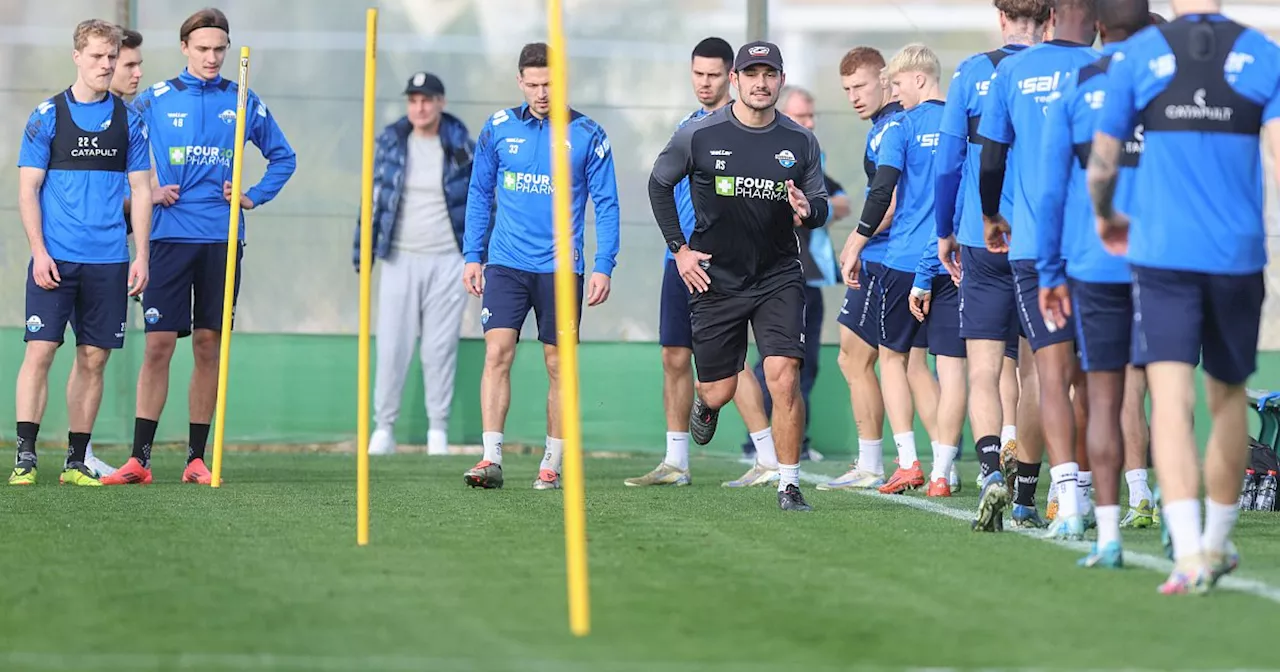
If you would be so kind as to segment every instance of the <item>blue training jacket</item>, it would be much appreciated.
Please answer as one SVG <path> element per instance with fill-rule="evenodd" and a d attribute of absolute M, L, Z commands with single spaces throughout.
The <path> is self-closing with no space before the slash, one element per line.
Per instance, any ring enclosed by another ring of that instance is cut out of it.
<path fill-rule="evenodd" d="M 232 181 L 232 170 L 238 83 L 221 77 L 206 82 L 184 71 L 177 78 L 157 83 L 136 97 L 132 104 L 146 122 L 159 185 L 178 185 L 179 198 L 172 206 L 154 207 L 152 239 L 179 242 L 226 242 L 230 204 L 224 197 L 224 182 Z M 249 90 L 246 106 L 245 139 L 257 146 L 269 163 L 260 183 L 244 191 L 257 209 L 277 196 L 297 168 L 296 155 L 266 106 L 253 92 Z M 244 239 L 244 215 L 242 209 L 239 237 Z"/>
<path fill-rule="evenodd" d="M 467 263 L 480 263 L 483 259 L 485 237 L 489 232 L 492 208 L 496 200 L 496 214 L 493 218 L 488 263 L 534 273 L 550 273 L 555 271 L 555 240 L 552 214 L 551 127 L 549 120 L 535 117 L 526 103 L 518 107 L 499 110 L 485 124 L 478 139 L 469 189 L 463 254 Z M 614 164 L 606 132 L 593 120 L 571 108 L 568 128 L 572 185 L 571 207 L 575 273 L 582 274 L 585 266 L 582 256 L 587 196 L 594 204 L 597 244 L 593 271 L 611 276 L 619 249 L 619 212 Z"/>
<path fill-rule="evenodd" d="M 373 258 L 386 258 L 390 253 L 400 212 L 407 162 L 409 136 L 412 132 L 412 125 L 406 116 L 384 128 L 376 141 L 374 166 L 373 227 Z M 438 131 L 444 156 L 443 185 L 444 196 L 459 252 L 463 249 L 467 200 L 475 145 L 464 122 L 447 112 L 442 112 Z M 357 217 L 354 242 L 353 261 L 358 269 L 360 246 L 360 223 Z"/>

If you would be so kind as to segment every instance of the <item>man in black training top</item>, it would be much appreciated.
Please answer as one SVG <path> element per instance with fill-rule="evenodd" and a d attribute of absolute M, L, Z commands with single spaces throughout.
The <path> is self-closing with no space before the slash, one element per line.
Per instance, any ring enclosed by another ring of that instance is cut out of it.
<path fill-rule="evenodd" d="M 747 329 L 750 322 L 764 364 L 766 383 L 774 402 L 772 422 L 781 477 L 778 488 L 778 503 L 783 510 L 810 510 L 799 488 L 799 452 L 805 411 L 799 388 L 799 368 L 804 356 L 804 279 L 794 221 L 797 215 L 803 228 L 817 228 L 827 220 L 828 206 L 818 143 L 812 133 L 773 109 L 785 80 L 782 58 L 776 44 L 755 41 L 739 49 L 730 78 L 740 94 L 738 101 L 680 127 L 654 164 L 649 186 L 651 205 L 681 277 L 692 295 L 690 302 L 697 389 L 689 426 L 693 440 L 703 446 L 713 438 L 720 408 L 732 400 L 747 353 Z M 681 232 L 673 188 L 688 175 L 696 223 L 690 240 Z"/>

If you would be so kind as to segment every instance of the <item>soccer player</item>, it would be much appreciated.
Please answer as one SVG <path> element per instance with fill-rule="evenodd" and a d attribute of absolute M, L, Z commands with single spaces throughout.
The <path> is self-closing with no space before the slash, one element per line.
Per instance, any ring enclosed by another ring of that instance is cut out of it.
<path fill-rule="evenodd" d="M 782 55 L 775 44 L 757 41 L 739 48 L 731 77 L 740 94 L 739 100 L 679 129 L 655 162 L 648 187 L 653 212 L 692 297 L 693 348 L 698 381 L 691 422 L 692 433 L 712 437 L 720 409 L 732 399 L 746 358 L 748 325 L 754 331 L 757 348 L 765 359 L 766 381 L 774 402 L 772 423 L 779 464 L 778 504 L 783 510 L 810 511 L 799 487 L 799 452 L 805 410 L 799 388 L 799 368 L 805 354 L 803 334 L 804 286 L 793 216 L 799 216 L 802 226 L 814 229 L 827 221 L 828 207 L 821 165 L 821 149 L 811 132 L 774 110 L 785 79 Z M 681 229 L 673 187 L 688 176 L 697 220 L 693 234 L 687 239 Z"/>
<path fill-rule="evenodd" d="M 879 348 L 884 399 L 899 456 L 896 472 L 878 489 L 883 493 L 897 493 L 924 485 L 925 478 L 919 463 L 912 426 L 917 411 L 931 439 L 937 438 L 936 416 L 939 393 L 937 380 L 930 376 L 928 385 L 908 386 L 908 355 L 924 357 L 927 350 L 927 333 L 912 313 L 908 302 L 916 270 L 933 234 L 934 184 L 933 160 L 944 103 L 938 86 L 939 66 L 936 56 L 925 46 L 912 43 L 897 53 L 885 69 L 885 75 L 906 111 L 891 121 L 885 128 L 879 144 L 877 167 L 856 231 L 851 235 L 841 269 L 848 284 L 858 287 L 861 250 L 876 233 L 893 198 L 895 186 L 899 197 L 892 221 L 880 285 L 881 338 Z M 950 464 L 943 460 L 944 474 L 950 471 Z"/>
<path fill-rule="evenodd" d="M 1016 368 L 1019 352 L 1019 326 L 1011 308 L 1002 309 L 1012 285 L 1006 256 L 987 252 L 984 242 L 978 182 L 981 142 L 977 129 L 996 66 L 1004 58 L 1041 41 L 1052 9 L 1048 0 L 1002 0 L 996 3 L 1004 46 L 966 59 L 954 72 L 940 131 L 935 212 L 939 257 L 951 275 L 961 277 L 960 294 L 962 298 L 961 335 L 965 339 L 969 381 L 969 420 L 974 433 L 980 465 L 977 483 L 981 489 L 992 471 L 1002 471 L 999 483 L 1008 488 L 1014 487 L 1017 446 L 1016 415 L 1034 421 L 1036 416 L 1018 412 L 1033 409 L 1036 394 L 1020 395 L 1018 375 L 1024 374 L 1023 384 L 1032 393 L 1035 387 L 1028 384 L 1033 367 Z M 1014 507 L 1014 525 L 1042 525 L 1033 507 Z M 1022 495 L 1033 503 L 1036 475 L 1023 476 L 1028 485 Z M 1006 183 L 1000 208 L 1006 212 L 1012 211 L 1012 191 Z M 1037 439 L 1033 421 L 1024 431 L 1034 445 Z M 988 308 L 986 298 L 993 297 L 998 305 Z"/>
<path fill-rule="evenodd" d="M 135 98 L 134 105 L 147 123 L 153 155 L 159 157 L 154 170 L 161 188 L 175 197 L 158 207 L 151 251 L 154 278 L 144 297 L 146 347 L 137 387 L 137 403 L 132 456 L 119 470 L 102 482 L 111 485 L 151 483 L 150 452 L 169 387 L 169 366 L 179 338 L 191 335 L 194 365 L 189 387 L 189 434 L 187 464 L 180 481 L 207 485 L 212 477 L 203 459 L 216 402 L 220 331 L 234 326 L 222 324 L 230 201 L 238 84 L 219 75 L 229 46 L 229 20 L 219 9 L 199 10 L 183 22 L 179 32 L 181 48 L 188 61 L 185 69 L 175 78 L 155 84 Z M 296 168 L 296 156 L 265 104 L 250 90 L 247 97 L 245 138 L 259 148 L 268 163 L 263 179 L 239 197 L 243 214 L 275 199 Z M 242 257 L 244 229 L 242 220 L 235 254 Z M 233 292 L 238 295 L 242 268 L 238 264 Z"/>
<path fill-rule="evenodd" d="M 1059 0 L 1052 11 L 1053 39 L 1004 58 L 996 68 L 977 131 L 983 139 L 978 182 L 987 251 L 1008 254 L 1008 292 L 999 297 L 983 297 L 1004 316 L 1015 311 L 1033 354 L 1019 365 L 1036 371 L 1044 439 L 1048 445 L 1051 471 L 1062 514 L 1054 521 L 1052 535 L 1079 539 L 1085 528 L 1079 465 L 1076 460 L 1075 417 L 1069 390 L 1076 369 L 1073 327 L 1060 328 L 1047 324 L 1039 309 L 1036 258 L 1036 229 L 1033 208 L 1034 196 L 1039 184 L 1039 149 L 1048 97 L 1085 65 L 1100 56 L 1090 47 L 1096 36 L 1096 15 L 1092 0 Z M 1015 502 L 1024 516 L 1034 512 L 1034 493 L 1027 494 L 1033 475 L 1038 482 L 1042 447 L 1027 441 L 1029 432 L 1023 427 Z M 1009 176 L 1013 191 L 1013 230 L 1000 212 L 1002 191 L 1006 180 L 1006 161 L 1014 167 Z M 1025 524 L 1038 525 L 1038 516 L 1028 516 Z M 984 528 L 985 509 L 980 509 L 979 526 Z M 1034 392 L 1023 387 L 1023 397 L 1035 397 Z M 1007 158 L 1012 145 L 1013 158 Z"/>
<path fill-rule="evenodd" d="M 691 482 L 688 464 L 690 433 L 689 423 L 694 391 L 692 360 L 692 331 L 689 307 L 689 290 L 681 279 L 671 251 L 666 249 L 660 308 L 659 340 L 662 348 L 664 387 L 664 408 L 667 419 L 666 453 L 662 462 L 653 470 L 642 476 L 624 480 L 626 486 L 687 485 Z M 734 401 L 749 431 L 754 464 L 741 478 L 722 484 L 727 487 L 745 487 L 763 485 L 779 479 L 778 464 L 761 385 L 750 372 L 743 371 Z M 730 104 L 730 77 L 734 56 L 732 48 L 723 38 L 707 37 L 696 45 L 691 56 L 691 75 L 693 90 L 701 106 L 681 120 L 679 127 Z M 688 180 L 684 178 L 675 188 L 682 230 L 687 237 L 693 233 L 695 217 Z"/>
<path fill-rule="evenodd" d="M 1160 514 L 1171 540 L 1174 569 L 1159 591 L 1166 594 L 1205 592 L 1238 565 L 1238 555 L 1229 538 L 1238 514 L 1237 503 L 1248 450 L 1245 383 L 1256 368 L 1257 341 L 1265 289 L 1266 235 L 1263 214 L 1264 175 L 1257 135 L 1265 127 L 1272 159 L 1280 163 L 1280 47 L 1257 31 L 1223 17 L 1217 0 L 1174 0 L 1175 21 L 1135 34 L 1111 61 L 1100 124 L 1094 137 L 1087 177 L 1100 235 L 1109 252 L 1128 255 L 1133 283 L 1133 364 L 1146 367 L 1151 399 L 1151 440 L 1164 503 Z M 1135 177 L 1141 206 L 1132 220 L 1114 207 L 1124 143 L 1139 123 L 1143 128 L 1144 153 Z M 1193 431 L 1194 369 L 1201 360 L 1212 425 L 1204 459 L 1205 509 L 1202 531 L 1197 450 Z"/>
<path fill-rule="evenodd" d="M 111 350 L 123 348 L 129 295 L 141 293 L 149 280 L 150 164 L 147 132 L 141 117 L 108 91 L 123 37 L 117 25 L 91 19 L 75 27 L 73 59 L 78 77 L 73 85 L 37 106 L 27 122 L 19 154 L 19 213 L 31 250 L 26 291 L 25 356 L 18 375 L 16 399 L 16 461 L 8 482 L 12 485 L 35 485 L 37 478 L 36 440 L 48 397 L 48 373 L 69 321 L 76 336 L 76 375 L 67 388 L 69 447 L 59 482 L 82 486 L 101 486 L 96 473 L 86 462 L 86 452 L 103 394 L 103 375 Z M 139 246 L 136 258 L 130 266 L 123 209 L 126 180 L 145 205 L 135 212 L 135 236 Z"/>
<path fill-rule="evenodd" d="M 549 382 L 545 453 L 532 487 L 540 490 L 559 489 L 563 444 L 561 424 L 554 277 L 556 261 L 552 205 L 550 98 L 550 82 L 546 43 L 525 44 L 519 55 L 517 80 L 526 101 L 519 106 L 500 110 L 489 118 L 480 132 L 472 169 L 465 224 L 463 283 L 471 294 L 483 297 L 481 318 L 487 350 L 481 386 L 484 458 L 464 473 L 464 482 L 471 487 L 498 488 L 503 486 L 502 456 L 503 432 L 510 401 L 510 372 L 521 327 L 531 309 L 535 312 Z M 607 301 L 619 246 L 619 216 L 614 163 L 607 134 L 595 121 L 575 110 L 569 110 L 568 144 L 571 153 L 574 256 L 580 321 L 584 265 L 582 257 L 586 202 L 589 195 L 594 206 L 597 243 L 594 265 L 587 292 L 587 304 L 594 307 Z M 481 263 L 491 219 L 493 228 L 486 266 Z M 496 200 L 496 218 L 491 215 Z"/>
<path fill-rule="evenodd" d="M 1126 377 L 1138 371 L 1129 367 L 1133 313 L 1129 269 L 1124 259 L 1107 253 L 1099 240 L 1085 181 L 1087 156 L 1102 108 L 1108 67 L 1124 40 L 1151 23 L 1147 0 L 1101 0 L 1098 4 L 1098 25 L 1103 45 L 1102 58 L 1081 68 L 1060 90 L 1050 95 L 1038 159 L 1042 171 L 1034 209 L 1038 247 L 1039 308 L 1048 322 L 1064 330 L 1074 318 L 1081 366 L 1087 375 L 1088 416 L 1087 447 L 1095 482 L 1098 537 L 1092 552 L 1081 561 L 1082 566 L 1118 568 L 1123 564 L 1120 536 L 1119 482 L 1123 461 L 1122 406 L 1133 412 L 1143 399 L 1124 399 L 1126 392 L 1141 392 L 1141 387 L 1126 384 Z M 1137 204 L 1133 173 L 1141 158 L 1142 144 L 1139 136 L 1131 134 L 1125 141 L 1118 204 L 1127 211 Z"/>

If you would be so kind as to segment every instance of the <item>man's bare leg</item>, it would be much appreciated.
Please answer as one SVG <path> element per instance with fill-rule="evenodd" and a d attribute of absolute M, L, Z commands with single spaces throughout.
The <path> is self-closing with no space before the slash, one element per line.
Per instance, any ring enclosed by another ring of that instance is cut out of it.
<path fill-rule="evenodd" d="M 1129 509 L 1121 526 L 1148 527 L 1154 524 L 1154 497 L 1150 489 L 1148 478 L 1148 469 L 1150 465 L 1149 432 L 1145 408 L 1147 391 L 1145 370 L 1131 366 L 1126 369 L 1124 395 L 1121 412 L 1121 427 L 1124 449 L 1124 469 L 1129 495 Z"/>
<path fill-rule="evenodd" d="M 689 422 L 694 396 L 694 374 L 692 362 L 692 349 L 678 346 L 662 346 L 661 351 L 663 374 L 663 403 L 666 422 L 666 450 L 663 461 L 653 470 L 641 476 L 623 480 L 625 485 L 634 487 L 658 485 L 686 485 L 690 483 L 689 468 L 689 447 L 690 441 Z"/>
<path fill-rule="evenodd" d="M 733 401 L 747 428 L 756 453 L 755 462 L 742 478 L 725 483 L 725 487 L 741 487 L 766 484 L 776 477 L 779 466 L 779 457 L 776 451 L 775 440 L 769 417 L 765 414 L 765 402 L 764 393 L 752 370 L 744 370 L 738 374 L 738 382 Z"/>
<path fill-rule="evenodd" d="M 66 393 L 70 449 L 67 458 L 67 466 L 77 463 L 83 464 L 87 458 L 85 454 L 101 403 L 104 383 L 104 372 L 110 353 L 109 349 L 85 345 L 76 347 L 76 361 L 73 367 L 80 370 L 74 379 L 75 385 L 68 387 Z"/>
<path fill-rule="evenodd" d="M 928 348 L 912 348 L 908 356 L 907 375 L 916 413 L 919 417 L 932 443 L 938 441 L 938 408 L 940 392 L 940 384 L 928 364 Z"/>
<path fill-rule="evenodd" d="M 915 412 L 908 370 L 910 353 L 899 353 L 882 346 L 880 350 L 881 378 L 884 402 L 897 449 L 899 469 L 910 468 L 918 459 L 914 438 L 914 424 Z"/>
<path fill-rule="evenodd" d="M 966 359 L 957 357 L 937 356 L 936 361 L 940 391 L 937 412 L 937 437 L 934 444 L 934 457 L 927 495 L 932 496 L 950 496 L 949 472 L 952 464 L 957 455 L 965 417 L 967 390 Z"/>
<path fill-rule="evenodd" d="M 193 329 L 192 344 L 194 363 L 189 392 L 189 416 L 190 430 L 188 454 L 188 463 L 198 459 L 203 459 L 212 418 L 216 408 L 220 347 L 220 332 L 208 329 Z"/>
<path fill-rule="evenodd" d="M 482 439 L 484 452 L 482 459 L 476 466 L 464 473 L 464 482 L 473 487 L 493 488 L 502 486 L 502 452 L 505 422 L 510 404 L 510 372 L 514 359 L 519 332 L 510 328 L 494 328 L 485 332 L 485 359 L 481 382 Z"/>
<path fill-rule="evenodd" d="M 17 377 L 15 414 L 17 434 L 17 445 L 15 466 L 9 480 L 10 484 L 34 484 L 37 465 L 36 443 L 40 424 L 47 406 L 48 390 L 48 374 L 60 343 L 48 341 L 27 341 L 24 358 Z"/>
<path fill-rule="evenodd" d="M 1003 398 L 1001 380 L 1005 360 L 1004 355 L 1005 345 L 1004 341 L 968 339 L 966 344 L 969 390 L 969 420 L 975 443 L 975 448 L 980 464 L 980 481 L 985 480 L 990 473 L 1002 471 L 1000 434 L 1003 418 L 1002 404 Z"/>
<path fill-rule="evenodd" d="M 801 443 L 803 438 L 805 410 L 799 383 L 800 360 L 788 357 L 770 356 L 764 359 L 766 382 L 773 401 L 773 413 L 772 424 L 779 463 L 779 504 L 785 510 L 806 511 L 810 509 L 800 493 L 799 484 L 799 467 Z"/>
<path fill-rule="evenodd" d="M 548 381 L 546 434 L 543 459 L 540 464 L 538 476 L 534 484 L 535 489 L 554 489 L 558 487 L 562 465 L 564 441 L 561 407 L 560 380 L 558 348 L 554 345 L 544 344 L 544 360 Z"/>
<path fill-rule="evenodd" d="M 1121 419 L 1125 387 L 1125 373 L 1123 369 L 1118 371 L 1096 371 L 1087 374 L 1086 394 L 1088 403 L 1086 439 L 1094 479 L 1094 496 L 1096 501 L 1098 525 L 1098 547 L 1103 550 L 1109 542 L 1120 542 L 1119 491 L 1120 477 L 1123 461 Z"/>
<path fill-rule="evenodd" d="M 1249 441 L 1246 411 L 1246 390 L 1244 384 L 1226 384 L 1207 374 L 1204 378 L 1207 399 L 1212 425 L 1205 456 L 1204 473 L 1206 497 L 1205 502 L 1205 522 L 1203 534 L 1203 550 L 1216 575 L 1222 572 L 1226 556 L 1230 553 L 1228 542 L 1238 516 L 1238 501 L 1242 486 L 1241 477 L 1249 457 Z"/>
<path fill-rule="evenodd" d="M 1017 359 L 1006 356 L 1003 361 L 999 384 L 1002 424 L 1000 434 L 1001 448 L 1011 455 L 1016 455 L 1016 445 L 1017 435 L 1015 421 L 1020 394 Z"/>
<path fill-rule="evenodd" d="M 1163 497 L 1162 516 L 1171 538 L 1175 562 L 1183 565 L 1200 564 L 1203 551 L 1201 511 L 1199 496 L 1199 473 L 1196 441 L 1191 422 L 1195 398 L 1193 366 L 1184 362 L 1152 362 L 1146 367 L 1151 399 L 1151 439 L 1155 466 Z M 1211 459 L 1217 462 L 1213 469 L 1216 477 L 1234 462 L 1228 454 L 1218 453 L 1212 458 L 1206 455 L 1206 469 Z M 1241 477 L 1239 471 L 1229 475 L 1235 484 L 1228 488 L 1220 484 L 1215 488 L 1216 499 L 1238 491 Z M 1243 418 L 1244 408 L 1242 400 L 1237 409 L 1211 408 L 1211 415 L 1217 409 L 1229 425 L 1235 410 Z M 1221 433 L 1215 421 L 1213 432 L 1222 440 L 1226 434 L 1237 434 L 1234 428 L 1224 427 Z M 1221 402 L 1232 394 L 1222 386 L 1214 392 L 1219 396 L 1214 401 Z M 1247 443 L 1242 439 L 1236 450 L 1243 451 Z M 1236 499 L 1232 496 L 1231 505 L 1234 510 Z"/>
<path fill-rule="evenodd" d="M 875 370 L 880 350 L 869 344 L 847 327 L 841 325 L 838 364 L 850 390 L 850 400 L 858 438 L 857 458 L 846 473 L 830 482 L 818 486 L 818 490 L 861 489 L 878 487 L 884 483 L 883 448 L 883 432 L 885 409 L 880 383 Z"/>

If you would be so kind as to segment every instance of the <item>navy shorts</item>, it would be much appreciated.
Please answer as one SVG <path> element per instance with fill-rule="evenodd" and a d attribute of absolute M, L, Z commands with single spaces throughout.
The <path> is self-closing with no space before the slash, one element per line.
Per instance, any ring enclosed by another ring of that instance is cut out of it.
<path fill-rule="evenodd" d="M 881 325 L 880 347 L 899 353 L 906 354 L 913 348 L 924 348 L 928 346 L 927 329 L 911 314 L 908 299 L 914 280 L 914 273 L 902 271 L 885 267 L 880 279 Z"/>
<path fill-rule="evenodd" d="M 1205 373 L 1226 384 L 1243 384 L 1256 369 L 1257 351 L 1262 307 L 1266 292 L 1264 276 L 1262 272 L 1246 275 L 1219 275 L 1135 266 L 1132 270 L 1133 326 L 1133 363 L 1138 366 L 1159 362 L 1183 362 L 1194 366 L 1202 359 Z"/>
<path fill-rule="evenodd" d="M 962 276 L 959 290 L 960 302 L 960 337 L 967 340 L 1002 340 L 1006 342 L 1005 357 L 1018 360 L 1018 340 L 1022 331 L 1015 307 L 1013 274 L 1006 254 L 993 253 L 982 247 L 961 246 Z"/>
<path fill-rule="evenodd" d="M 1094 283 L 1069 279 L 1073 318 L 1075 322 L 1077 347 L 1082 369 L 1086 372 L 1119 372 L 1130 362 L 1133 325 L 1133 306 L 1131 285 L 1127 283 Z"/>
<path fill-rule="evenodd" d="M 484 332 L 498 328 L 516 329 L 517 337 L 530 310 L 534 310 L 538 331 L 538 340 L 547 345 L 557 345 L 557 331 L 555 300 L 555 273 L 535 273 L 502 266 L 489 265 L 484 268 L 484 287 L 481 316 L 481 322 Z M 577 274 L 576 279 L 578 314 L 579 325 L 581 320 L 583 277 Z"/>
<path fill-rule="evenodd" d="M 880 320 L 880 286 L 884 268 L 879 262 L 870 262 L 864 261 L 859 268 L 859 289 L 847 288 L 844 300 L 836 321 L 847 328 L 873 348 L 879 348 L 881 329 Z"/>
<path fill-rule="evenodd" d="M 189 336 L 194 328 L 221 331 L 227 257 L 227 243 L 185 243 L 160 240 L 150 243 L 150 281 L 143 294 L 143 314 L 146 332 L 177 332 L 179 337 Z M 237 245 L 237 263 L 233 291 L 232 328 L 242 273 L 243 243 Z"/>
<path fill-rule="evenodd" d="M 925 322 L 929 351 L 932 355 L 959 358 L 966 358 L 966 348 L 964 340 L 960 337 L 959 290 L 948 276 L 935 276 L 932 281 L 930 307 Z"/>
<path fill-rule="evenodd" d="M 693 332 L 693 354 L 698 380 L 704 384 L 734 377 L 744 369 L 748 346 L 748 325 L 753 332 L 760 359 L 772 356 L 790 357 L 804 362 L 805 356 L 805 284 L 797 272 L 793 280 L 784 281 L 776 286 L 750 294 L 723 294 L 713 286 L 705 293 L 695 294 L 690 301 Z"/>
<path fill-rule="evenodd" d="M 128 309 L 128 263 L 86 264 L 54 260 L 61 280 L 53 290 L 43 289 L 35 283 L 32 272 L 33 261 L 28 264 L 25 304 L 26 314 L 24 341 L 42 341 L 62 343 L 67 325 L 71 324 L 78 344 L 108 349 L 123 349 Z"/>
<path fill-rule="evenodd" d="M 659 326 L 659 341 L 661 346 L 668 347 L 692 348 L 693 341 L 689 305 L 689 291 L 678 271 L 674 259 L 667 259 L 665 265 L 661 288 Z"/>
<path fill-rule="evenodd" d="M 1074 314 L 1067 317 L 1067 324 L 1061 329 L 1049 330 L 1039 306 L 1039 294 L 1038 273 L 1035 267 L 1035 262 L 1030 260 L 1019 260 L 1010 262 L 1016 289 L 1017 313 L 1021 322 L 1022 332 L 1029 341 L 1032 352 L 1036 352 L 1045 347 L 1062 343 L 1072 342 L 1075 337 Z"/>

